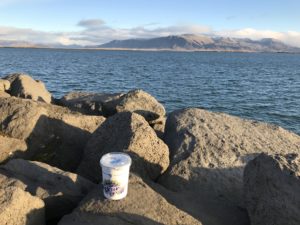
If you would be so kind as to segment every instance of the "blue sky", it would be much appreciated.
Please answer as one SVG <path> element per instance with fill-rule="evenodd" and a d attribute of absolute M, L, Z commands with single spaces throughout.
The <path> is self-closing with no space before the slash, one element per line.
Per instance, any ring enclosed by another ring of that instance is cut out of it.
<path fill-rule="evenodd" d="M 68 0 L 0 0 L 0 39 L 33 41 L 34 42 L 60 42 L 66 44 L 87 44 L 102 43 L 114 39 L 122 39 L 136 37 L 150 37 L 174 34 L 187 33 L 206 34 L 239 37 L 247 37 L 255 39 L 266 37 L 271 37 L 279 39 L 287 43 L 300 46 L 300 0 L 294 0 L 254 0 L 250 1 L 216 0 L 144 0 Z"/>

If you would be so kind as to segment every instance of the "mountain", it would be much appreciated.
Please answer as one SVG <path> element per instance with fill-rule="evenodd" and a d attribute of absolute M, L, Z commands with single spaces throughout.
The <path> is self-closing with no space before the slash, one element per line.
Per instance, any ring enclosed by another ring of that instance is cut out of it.
<path fill-rule="evenodd" d="M 33 47 L 31 48 L 38 47 L 43 47 L 43 46 L 35 44 L 29 43 L 31 42 L 19 41 L 10 41 L 0 40 L 0 47 L 21 47 L 28 48 Z"/>
<path fill-rule="evenodd" d="M 160 37 L 148 39 L 136 39 L 118 40 L 114 40 L 105 44 L 100 45 L 96 46 L 89 46 L 89 48 L 117 49 L 158 50 L 198 51 L 226 51 L 249 52 L 295 52 L 300 53 L 300 48 L 295 47 L 287 45 L 280 41 L 274 39 L 268 38 L 263 39 L 259 40 L 253 40 L 244 38 L 213 37 L 188 34 L 183 35 L 175 35 L 164 37 Z"/>
<path fill-rule="evenodd" d="M 143 39 L 114 40 L 101 45 L 86 46 L 74 45 L 64 45 L 59 43 L 45 44 L 38 44 L 22 41 L 12 41 L 0 40 L 0 47 L 40 48 L 51 48 L 74 49 L 79 49 L 83 48 L 90 49 L 114 49 L 149 50 L 160 50 L 183 51 L 225 51 L 232 52 L 230 51 L 239 52 L 279 52 L 300 53 L 300 48 L 287 45 L 282 42 L 275 39 L 267 38 L 259 40 L 253 40 L 245 38 L 214 37 L 202 35 L 185 34 L 183 35 L 171 35 L 171 36 Z"/>
<path fill-rule="evenodd" d="M 72 48 L 76 49 L 77 48 L 82 48 L 82 46 L 76 45 L 65 45 L 57 43 L 55 44 L 40 44 L 23 41 L 12 41 L 0 40 L 0 48 L 6 47 L 17 48 L 61 48 L 65 49 L 68 48 Z"/>

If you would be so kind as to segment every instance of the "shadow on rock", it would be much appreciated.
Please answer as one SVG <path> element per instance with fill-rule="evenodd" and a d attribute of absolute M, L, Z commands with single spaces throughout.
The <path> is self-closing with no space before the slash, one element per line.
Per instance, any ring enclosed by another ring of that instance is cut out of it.
<path fill-rule="evenodd" d="M 30 135 L 26 140 L 29 149 L 25 152 L 18 152 L 21 154 L 21 158 L 44 162 L 62 169 L 69 171 L 75 171 L 79 164 L 80 163 L 85 145 L 91 134 L 89 132 L 73 126 L 66 123 L 61 120 L 50 118 L 44 115 L 41 115 L 36 123 L 36 124 Z"/>
<path fill-rule="evenodd" d="M 151 219 L 140 215 L 127 213 L 114 213 L 112 214 L 108 214 L 104 216 L 105 223 L 102 224 L 105 225 L 117 225 L 115 224 L 122 225 L 130 225 L 134 224 L 153 225 L 163 225 L 165 224 L 161 223 L 155 221 Z"/>
<path fill-rule="evenodd" d="M 43 223 L 40 222 L 45 220 L 44 217 L 44 209 L 34 209 L 32 210 L 27 214 L 26 218 L 25 223 L 24 225 L 42 225 L 46 224 L 45 222 Z"/>
<path fill-rule="evenodd" d="M 165 225 L 165 224 L 157 222 L 151 219 L 144 216 L 128 213 L 114 213 L 102 215 L 100 219 L 98 215 L 97 214 L 82 212 L 84 213 L 79 213 L 71 217 L 67 215 L 67 216 L 62 219 L 58 224 L 59 225 L 87 225 L 87 221 L 88 221 L 88 225 Z"/>
<path fill-rule="evenodd" d="M 87 143 L 84 152 L 84 157 L 77 170 L 79 174 L 95 182 L 99 182 L 101 178 L 100 173 L 99 175 L 100 167 L 99 162 L 101 157 L 105 154 L 111 152 L 124 152 L 130 155 L 133 160 L 131 171 L 135 172 L 142 177 L 147 177 L 153 180 L 157 179 L 162 172 L 166 170 L 169 164 L 169 151 L 167 145 L 161 140 L 157 136 L 154 130 L 149 125 L 147 121 L 141 116 L 135 113 L 123 112 L 115 115 L 109 118 L 99 126 Z"/>
<path fill-rule="evenodd" d="M 89 181 L 75 174 L 69 173 L 50 166 L 48 165 L 36 162 L 30 162 L 20 159 L 15 159 L 5 165 L 0 167 L 0 173 L 8 178 L 6 184 L 16 186 L 28 192 L 32 195 L 41 198 L 45 203 L 45 214 L 47 225 L 57 224 L 61 217 L 72 212 L 72 211 L 78 204 L 88 193 L 96 185 Z M 1 182 L 0 187 L 4 184 L 5 187 L 5 183 Z"/>
<path fill-rule="evenodd" d="M 170 168 L 165 174 L 161 176 L 158 182 L 163 185 L 152 183 L 149 183 L 151 187 L 158 192 L 172 204 L 201 221 L 203 225 L 250 225 L 249 218 L 246 209 L 236 204 L 236 195 L 242 194 L 242 184 L 237 175 L 243 173 L 243 168 L 240 167 L 223 169 L 219 168 L 204 168 L 194 167 L 189 169 L 192 173 L 192 175 L 187 173 L 183 168 L 182 171 L 182 176 L 174 175 L 170 172 Z M 237 182 L 237 187 L 229 186 L 226 184 Z M 228 181 L 228 174 L 232 177 Z M 223 195 L 224 191 L 229 194 Z"/>

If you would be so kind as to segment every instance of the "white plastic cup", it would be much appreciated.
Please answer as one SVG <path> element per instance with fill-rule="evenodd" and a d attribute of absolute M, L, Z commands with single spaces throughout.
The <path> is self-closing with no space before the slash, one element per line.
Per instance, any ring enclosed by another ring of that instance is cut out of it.
<path fill-rule="evenodd" d="M 118 152 L 111 152 L 103 155 L 100 161 L 100 165 L 102 169 L 103 191 L 104 195 L 107 199 L 114 200 L 119 200 L 125 198 L 127 194 L 128 190 L 128 186 L 129 174 L 130 168 L 132 161 L 129 155 L 124 153 Z"/>

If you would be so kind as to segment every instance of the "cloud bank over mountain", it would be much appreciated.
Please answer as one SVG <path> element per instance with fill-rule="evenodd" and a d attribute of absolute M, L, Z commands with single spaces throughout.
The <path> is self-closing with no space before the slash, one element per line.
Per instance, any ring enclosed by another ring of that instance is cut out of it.
<path fill-rule="evenodd" d="M 0 41 L 23 41 L 38 44 L 57 44 L 57 43 L 65 45 L 99 45 L 115 39 L 121 40 L 135 38 L 151 38 L 171 35 L 192 34 L 204 34 L 212 36 L 217 36 L 241 38 L 249 38 L 255 40 L 266 38 L 273 38 L 281 41 L 289 45 L 300 47 L 300 32 L 296 31 L 281 32 L 269 30 L 259 30 L 251 28 L 247 28 L 232 30 L 215 30 L 208 26 L 193 24 L 179 24 L 172 26 L 159 27 L 159 24 L 149 24 L 128 28 L 116 28 L 107 24 L 102 19 L 85 19 L 78 22 L 77 25 L 78 29 L 70 32 L 49 32 L 27 28 L 22 28 L 3 26 L 0 25 Z"/>

